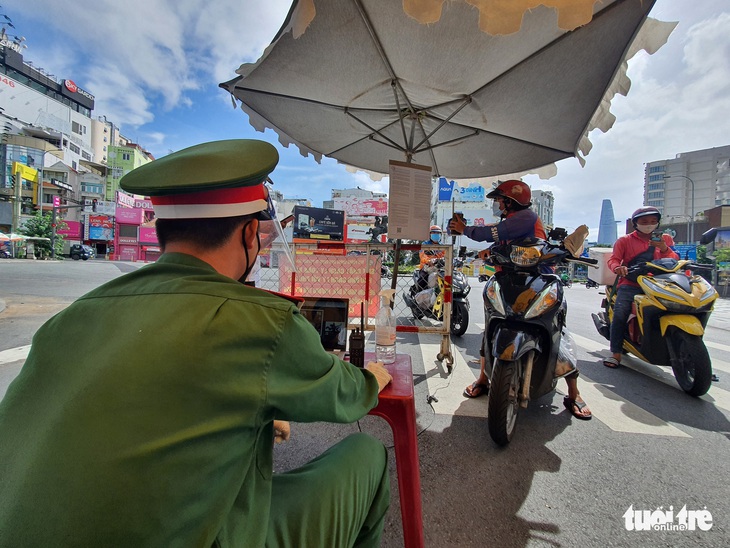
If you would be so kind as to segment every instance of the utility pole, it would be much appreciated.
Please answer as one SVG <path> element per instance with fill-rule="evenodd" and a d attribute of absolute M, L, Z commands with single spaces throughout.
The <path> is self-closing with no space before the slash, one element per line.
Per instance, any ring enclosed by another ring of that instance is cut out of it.
<path fill-rule="evenodd" d="M 76 205 L 52 206 L 52 220 L 51 224 L 52 228 L 51 237 L 51 258 L 55 260 L 55 245 L 56 241 L 57 213 L 58 210 L 78 209 L 82 209 L 86 207 L 86 204 L 79 204 L 81 205 Z M 92 206 L 95 211 L 96 207 L 96 203 Z"/>

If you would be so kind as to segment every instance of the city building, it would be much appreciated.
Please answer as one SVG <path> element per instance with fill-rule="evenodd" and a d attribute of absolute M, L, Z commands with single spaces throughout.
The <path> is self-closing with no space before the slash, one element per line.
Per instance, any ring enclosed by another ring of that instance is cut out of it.
<path fill-rule="evenodd" d="M 107 163 L 108 169 L 105 194 L 107 199 L 111 200 L 116 196 L 119 189 L 119 182 L 122 177 L 134 169 L 150 162 L 154 160 L 153 155 L 138 144 L 130 142 L 126 142 L 122 138 L 122 143 L 118 145 L 112 145 L 108 147 Z"/>
<path fill-rule="evenodd" d="M 692 225 L 703 219 L 705 212 L 717 206 L 730 204 L 730 145 L 719 147 L 680 153 L 674 158 L 649 162 L 645 165 L 644 184 L 644 204 L 657 207 L 663 214 L 662 222 L 667 224 L 682 223 L 689 225 L 690 241 L 697 241 L 699 233 L 692 234 Z"/>
<path fill-rule="evenodd" d="M 536 212 L 542 221 L 545 228 L 549 230 L 554 227 L 553 215 L 554 211 L 554 196 L 552 192 L 532 189 L 532 204 L 531 208 Z"/>

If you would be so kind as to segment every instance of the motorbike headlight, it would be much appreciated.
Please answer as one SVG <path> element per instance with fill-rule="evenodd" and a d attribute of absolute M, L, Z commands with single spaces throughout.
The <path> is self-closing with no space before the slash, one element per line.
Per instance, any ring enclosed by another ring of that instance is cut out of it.
<path fill-rule="evenodd" d="M 540 293 L 535 301 L 530 306 L 525 314 L 525 319 L 530 319 L 541 315 L 555 305 L 558 301 L 558 291 L 557 284 L 551 284 Z"/>
<path fill-rule="evenodd" d="M 501 291 L 499 284 L 496 280 L 492 280 L 488 285 L 486 289 L 486 294 L 489 301 L 495 309 L 499 313 L 504 316 L 506 313 L 503 302 Z"/>
<path fill-rule="evenodd" d="M 539 261 L 541 254 L 539 247 L 532 247 L 512 246 L 510 255 L 510 259 L 513 264 L 520 266 L 534 266 Z"/>
<path fill-rule="evenodd" d="M 700 299 L 700 303 L 704 304 L 714 300 L 717 296 L 717 292 L 713 286 L 703 278 L 700 278 L 699 284 L 702 286 L 704 292 Z"/>
<path fill-rule="evenodd" d="M 684 303 L 680 303 L 659 297 L 657 297 L 657 301 L 661 303 L 668 311 L 675 312 L 685 312 L 696 311 L 696 308 L 688 304 Z"/>
<path fill-rule="evenodd" d="M 648 293 L 654 292 L 658 295 L 661 295 L 671 299 L 676 299 L 677 295 L 673 292 L 667 289 L 660 283 L 655 281 L 648 277 L 644 277 L 639 284 L 646 286 L 644 290 Z"/>

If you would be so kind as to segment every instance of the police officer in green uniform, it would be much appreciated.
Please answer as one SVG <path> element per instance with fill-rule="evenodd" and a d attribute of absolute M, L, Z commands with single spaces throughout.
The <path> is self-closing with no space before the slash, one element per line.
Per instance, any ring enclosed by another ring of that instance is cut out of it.
<path fill-rule="evenodd" d="M 164 252 L 158 261 L 94 289 L 43 325 L 35 335 L 27 361 L 0 404 L 0 546 L 128 546 L 132 547 L 211 546 L 285 546 L 308 547 L 378 546 L 389 501 L 387 454 L 382 443 L 364 434 L 353 434 L 298 470 L 276 475 L 272 471 L 273 437 L 288 438 L 288 420 L 350 423 L 362 417 L 377 403 L 378 393 L 391 379 L 381 365 L 361 370 L 323 351 L 318 334 L 289 299 L 241 284 L 257 258 L 259 224 L 274 221 L 265 181 L 279 160 L 275 147 L 256 140 L 228 140 L 193 146 L 131 171 L 119 183 L 126 191 L 151 197 L 157 218 L 157 234 Z M 105 342 L 90 352 L 78 352 L 78 338 Z"/>

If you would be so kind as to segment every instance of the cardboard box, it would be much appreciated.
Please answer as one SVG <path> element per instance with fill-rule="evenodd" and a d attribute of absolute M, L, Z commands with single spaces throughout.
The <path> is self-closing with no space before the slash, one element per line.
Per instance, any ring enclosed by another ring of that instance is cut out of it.
<path fill-rule="evenodd" d="M 588 267 L 587 277 L 591 280 L 603 285 L 610 285 L 614 283 L 616 276 L 609 268 L 607 264 L 613 250 L 612 248 L 605 248 L 593 247 L 588 250 L 589 258 L 598 260 L 597 267 L 599 268 Z"/>

